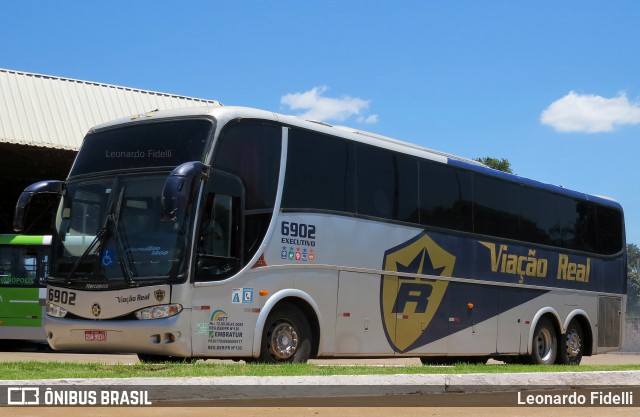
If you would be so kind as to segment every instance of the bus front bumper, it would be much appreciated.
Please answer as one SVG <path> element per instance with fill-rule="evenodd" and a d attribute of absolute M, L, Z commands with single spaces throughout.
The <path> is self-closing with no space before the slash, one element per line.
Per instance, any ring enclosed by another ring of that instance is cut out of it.
<path fill-rule="evenodd" d="M 140 353 L 167 356 L 192 357 L 190 333 L 191 329 L 190 310 L 184 310 L 179 314 L 171 318 L 148 320 L 107 320 L 103 321 L 81 320 L 47 317 L 44 324 L 48 342 L 53 350 L 70 350 L 88 352 Z"/>

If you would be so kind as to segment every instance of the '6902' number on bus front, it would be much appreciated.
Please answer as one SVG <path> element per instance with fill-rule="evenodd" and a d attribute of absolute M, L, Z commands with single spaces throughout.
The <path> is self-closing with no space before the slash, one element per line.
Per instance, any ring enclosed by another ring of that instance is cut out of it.
<path fill-rule="evenodd" d="M 76 294 L 77 293 L 73 292 L 56 289 L 50 289 L 48 292 L 48 300 L 51 302 L 69 305 L 75 305 L 76 299 Z"/>
<path fill-rule="evenodd" d="M 294 222 L 283 221 L 281 224 L 281 232 L 282 236 L 287 236 L 295 238 L 299 238 L 316 239 L 316 226 L 311 224 L 298 223 Z"/>

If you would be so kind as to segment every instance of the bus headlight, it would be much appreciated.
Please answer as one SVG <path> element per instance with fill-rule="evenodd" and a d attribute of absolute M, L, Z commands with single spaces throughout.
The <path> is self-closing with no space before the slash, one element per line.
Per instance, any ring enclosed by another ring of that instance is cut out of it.
<path fill-rule="evenodd" d="M 144 308 L 139 310 L 135 312 L 136 317 L 140 320 L 158 319 L 171 317 L 177 315 L 182 311 L 183 307 L 179 304 L 169 304 L 167 305 L 162 305 Z"/>
<path fill-rule="evenodd" d="M 46 312 L 47 315 L 52 317 L 61 318 L 65 317 L 67 313 L 67 310 L 62 307 L 52 303 L 47 303 Z"/>

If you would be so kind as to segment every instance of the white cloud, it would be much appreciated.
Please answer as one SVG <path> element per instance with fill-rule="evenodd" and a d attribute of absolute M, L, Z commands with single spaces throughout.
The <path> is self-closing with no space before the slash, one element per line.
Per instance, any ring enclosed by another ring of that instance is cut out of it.
<path fill-rule="evenodd" d="M 287 94 L 281 97 L 281 103 L 294 111 L 304 111 L 297 116 L 307 119 L 322 121 L 343 121 L 353 116 L 359 115 L 357 121 L 361 123 L 372 124 L 378 122 L 378 115 L 364 115 L 369 106 L 369 101 L 357 97 L 343 96 L 339 98 L 333 98 L 322 96 L 329 88 L 325 86 L 320 86 L 301 93 L 293 93 Z"/>
<path fill-rule="evenodd" d="M 356 120 L 360 123 L 367 124 L 374 124 L 378 122 L 379 118 L 380 117 L 376 114 L 371 114 L 373 115 L 365 116 L 361 116 Z"/>
<path fill-rule="evenodd" d="M 631 103 L 623 92 L 616 97 L 610 98 L 594 95 L 583 95 L 570 91 L 567 95 L 557 100 L 542 112 L 540 119 L 542 123 L 553 127 L 558 132 L 580 132 L 595 133 L 612 131 L 617 126 L 631 124 L 640 124 L 640 105 L 636 103 Z"/>

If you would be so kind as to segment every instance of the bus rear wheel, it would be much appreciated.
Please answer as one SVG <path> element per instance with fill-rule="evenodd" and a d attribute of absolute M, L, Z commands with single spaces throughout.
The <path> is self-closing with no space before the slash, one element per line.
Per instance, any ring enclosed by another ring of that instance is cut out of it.
<path fill-rule="evenodd" d="M 576 320 L 572 320 L 569 325 L 566 332 L 560 339 L 557 362 L 560 364 L 569 365 L 579 365 L 583 355 L 584 348 L 583 344 L 584 342 L 582 329 L 580 325 Z"/>
<path fill-rule="evenodd" d="M 530 362 L 534 364 L 545 365 L 550 365 L 555 363 L 558 349 L 558 344 L 556 331 L 551 321 L 547 317 L 542 317 L 537 324 L 533 335 L 532 350 L 530 357 Z"/>
<path fill-rule="evenodd" d="M 290 305 L 286 305 L 271 312 L 266 321 L 261 343 L 261 352 L 257 361 L 267 363 L 281 363 L 285 362 L 294 363 L 306 363 L 310 356 L 311 352 L 311 333 L 308 321 L 302 312 L 297 308 Z"/>

